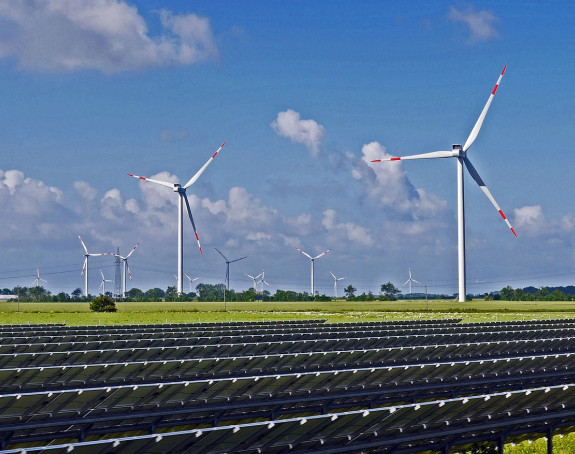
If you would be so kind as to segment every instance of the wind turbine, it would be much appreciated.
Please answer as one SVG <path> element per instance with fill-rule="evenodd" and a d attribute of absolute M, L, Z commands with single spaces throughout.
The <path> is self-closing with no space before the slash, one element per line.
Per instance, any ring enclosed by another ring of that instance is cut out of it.
<path fill-rule="evenodd" d="M 408 284 L 409 282 L 409 290 L 410 296 L 412 293 L 412 284 L 410 283 L 414 282 L 420 284 L 422 283 L 412 278 L 411 270 L 409 267 L 409 279 L 402 285 L 404 286 Z"/>
<path fill-rule="evenodd" d="M 201 276 L 198 276 L 194 278 L 190 278 L 187 274 L 184 274 L 185 276 L 189 281 L 190 289 L 190 294 L 192 291 L 192 282 L 193 282 L 201 278 Z"/>
<path fill-rule="evenodd" d="M 113 253 L 112 255 L 121 259 L 123 263 L 122 282 L 122 298 L 126 298 L 126 274 L 130 275 L 129 276 L 132 282 L 132 278 L 128 263 L 128 259 L 133 253 L 140 243 L 138 242 L 126 257 L 122 256 L 118 253 Z"/>
<path fill-rule="evenodd" d="M 105 282 L 114 282 L 113 280 L 109 280 L 105 279 L 104 275 L 101 269 L 100 268 L 100 272 L 102 279 L 100 286 L 101 295 L 105 295 Z"/>
<path fill-rule="evenodd" d="M 314 285 L 314 264 L 315 260 L 323 256 L 332 250 L 331 249 L 331 248 L 323 252 L 317 256 L 312 258 L 309 254 L 298 248 L 295 249 L 310 259 L 311 265 L 311 293 L 312 299 L 315 295 L 314 290 L 315 290 Z"/>
<path fill-rule="evenodd" d="M 229 267 L 230 263 L 233 263 L 244 259 L 248 257 L 246 256 L 233 260 L 228 260 L 226 256 L 216 248 L 215 248 L 218 253 L 225 259 L 227 266 L 226 270 L 226 274 L 225 281 L 226 279 L 227 290 L 229 290 Z"/>
<path fill-rule="evenodd" d="M 214 159 L 225 144 L 225 141 L 218 149 L 188 182 L 183 187 L 178 183 L 165 182 L 131 174 L 128 174 L 128 176 L 151 182 L 170 188 L 179 195 L 178 214 L 178 264 L 177 268 L 178 276 L 177 290 L 178 294 L 183 294 L 183 226 L 184 202 L 196 237 L 200 253 L 202 253 L 200 242 L 196 227 L 193 218 L 191 210 L 186 194 L 186 190 L 195 183 L 200 176 Z"/>
<path fill-rule="evenodd" d="M 34 287 L 39 287 L 40 285 L 40 281 L 47 283 L 48 281 L 41 278 L 40 277 L 39 269 L 40 268 L 36 267 L 37 272 L 37 276 L 33 283 L 31 285 Z"/>
<path fill-rule="evenodd" d="M 334 279 L 334 290 L 336 300 L 337 298 L 337 282 L 340 280 L 346 279 L 348 277 L 343 277 L 337 278 L 330 270 L 330 273 Z"/>
<path fill-rule="evenodd" d="M 459 302 L 466 302 L 466 275 L 465 252 L 465 229 L 463 168 L 466 167 L 469 173 L 494 206 L 508 226 L 513 234 L 517 237 L 516 233 L 509 221 L 497 203 L 467 156 L 467 152 L 477 137 L 486 115 L 506 69 L 505 65 L 478 119 L 464 145 L 458 144 L 452 145 L 452 151 L 438 151 L 427 153 L 414 155 L 373 160 L 372 162 L 393 161 L 420 159 L 447 158 L 457 158 L 458 214 L 458 263 L 459 285 Z"/>
<path fill-rule="evenodd" d="M 109 255 L 112 253 L 89 253 L 85 244 L 81 238 L 79 234 L 78 233 L 78 237 L 83 247 L 85 252 L 84 256 L 85 258 L 81 274 L 81 276 L 84 275 L 85 281 L 85 296 L 88 297 L 88 258 L 91 256 L 100 256 Z"/>
<path fill-rule="evenodd" d="M 254 276 L 244 273 L 245 275 L 253 280 L 253 287 L 257 294 L 257 284 L 260 282 L 256 280 L 263 274 L 261 273 L 254 277 Z"/>
<path fill-rule="evenodd" d="M 262 292 L 262 297 L 263 299 L 264 285 L 264 284 L 268 285 L 270 287 L 272 286 L 266 281 L 265 280 L 265 270 L 262 270 L 262 273 L 257 277 L 261 276 L 261 278 L 256 284 L 262 283 L 262 287 L 261 294 Z M 256 290 L 257 292 L 257 287 Z"/>

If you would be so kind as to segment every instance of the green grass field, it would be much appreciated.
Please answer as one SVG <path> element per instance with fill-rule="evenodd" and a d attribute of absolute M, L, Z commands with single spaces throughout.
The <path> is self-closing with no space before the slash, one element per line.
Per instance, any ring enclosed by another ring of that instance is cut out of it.
<path fill-rule="evenodd" d="M 0 324 L 65 323 L 71 325 L 174 323 L 303 319 L 326 319 L 331 323 L 355 321 L 399 320 L 452 318 L 461 318 L 466 322 L 575 318 L 575 302 L 510 302 L 477 300 L 464 303 L 452 301 L 441 301 L 351 302 L 341 300 L 333 302 L 308 302 L 286 303 L 271 302 L 229 303 L 175 303 L 117 303 L 117 313 L 91 313 L 87 303 L 0 303 Z M 509 444 L 505 446 L 504 454 L 546 454 L 546 442 L 542 437 L 532 442 L 526 442 L 513 446 Z M 571 454 L 575 452 L 575 434 L 570 434 L 564 437 L 554 436 L 554 453 Z"/>
<path fill-rule="evenodd" d="M 510 302 L 477 300 L 465 303 L 437 300 L 427 302 L 423 301 L 369 302 L 349 302 L 341 300 L 330 302 L 296 302 L 292 303 L 264 302 L 199 303 L 195 302 L 117 303 L 118 313 L 94 313 L 89 310 L 88 303 L 0 303 L 0 323 L 7 324 L 46 323 L 65 323 L 69 325 L 167 323 L 230 321 L 246 321 L 292 319 L 326 318 L 330 322 L 421 319 L 438 318 L 461 318 L 466 322 L 569 318 L 575 317 L 575 302 Z"/>

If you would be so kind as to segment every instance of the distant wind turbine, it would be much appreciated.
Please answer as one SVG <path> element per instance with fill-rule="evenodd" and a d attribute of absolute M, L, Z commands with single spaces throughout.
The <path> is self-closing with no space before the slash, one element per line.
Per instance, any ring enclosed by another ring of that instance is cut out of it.
<path fill-rule="evenodd" d="M 330 270 L 330 273 L 334 279 L 334 290 L 336 300 L 337 298 L 337 282 L 341 280 L 345 279 L 348 277 L 343 277 L 337 278 Z"/>
<path fill-rule="evenodd" d="M 131 177 L 137 178 L 170 188 L 179 195 L 178 214 L 178 264 L 177 269 L 178 277 L 177 290 L 178 294 L 183 294 L 183 224 L 184 202 L 195 234 L 195 237 L 201 254 L 202 252 L 199 238 L 186 193 L 186 190 L 195 183 L 200 176 L 214 159 L 225 144 L 225 141 L 218 149 L 198 171 L 183 187 L 178 183 L 165 182 L 131 174 L 127 175 Z"/>
<path fill-rule="evenodd" d="M 506 69 L 505 65 L 478 119 L 464 145 L 456 144 L 452 146 L 452 151 L 438 151 L 421 154 L 373 160 L 371 162 L 393 161 L 423 159 L 444 158 L 457 158 L 458 206 L 458 263 L 459 285 L 459 302 L 466 302 L 466 280 L 465 235 L 464 194 L 464 173 L 463 168 L 465 166 L 472 177 L 494 206 L 508 226 L 513 234 L 517 236 L 515 231 L 474 167 L 467 156 L 467 152 L 477 137 L 486 115 Z"/>
<path fill-rule="evenodd" d="M 220 251 L 216 248 L 215 248 L 218 253 L 225 259 L 227 265 L 226 270 L 226 274 L 225 281 L 226 279 L 227 290 L 229 290 L 230 289 L 229 284 L 229 273 L 230 263 L 232 263 L 237 262 L 246 258 L 248 257 L 246 256 L 232 260 L 230 260 Z"/>
<path fill-rule="evenodd" d="M 84 256 L 85 258 L 82 270 L 81 275 L 84 275 L 85 281 L 85 295 L 87 298 L 88 294 L 88 261 L 89 257 L 94 256 L 98 256 L 111 255 L 111 253 L 89 253 L 85 244 L 79 234 L 78 233 L 78 237 L 82 245 L 85 252 Z"/>
<path fill-rule="evenodd" d="M 404 286 L 408 284 L 409 284 L 409 293 L 411 296 L 412 292 L 412 282 L 414 282 L 420 284 L 422 283 L 412 278 L 412 275 L 410 267 L 409 270 L 409 279 L 402 285 Z"/>
<path fill-rule="evenodd" d="M 189 290 L 190 294 L 193 290 L 192 289 L 192 282 L 193 282 L 201 278 L 201 276 L 198 276 L 194 278 L 190 278 L 187 274 L 184 274 L 185 276 L 189 281 L 190 291 Z"/>
<path fill-rule="evenodd" d="M 313 257 L 299 248 L 295 248 L 297 250 L 309 259 L 311 263 L 311 296 L 313 297 L 315 296 L 314 277 L 314 264 L 315 260 L 323 256 L 332 250 L 331 249 L 331 248 L 323 252 L 315 257 Z"/>
<path fill-rule="evenodd" d="M 268 285 L 268 287 L 272 287 L 271 286 L 265 279 L 265 270 L 262 270 L 262 273 L 260 273 L 261 278 L 260 279 L 256 284 L 260 284 L 260 282 L 262 287 L 261 290 L 262 297 L 263 299 L 264 285 Z M 256 291 L 257 293 L 257 289 L 256 287 Z"/>
<path fill-rule="evenodd" d="M 114 282 L 113 280 L 109 280 L 105 279 L 104 275 L 101 269 L 100 268 L 100 272 L 102 279 L 100 286 L 100 291 L 101 295 L 105 295 L 105 282 Z"/>
<path fill-rule="evenodd" d="M 40 282 L 43 282 L 48 283 L 48 281 L 41 278 L 40 277 L 39 269 L 40 268 L 36 267 L 37 273 L 36 272 L 37 277 L 36 278 L 32 284 L 33 287 L 38 287 L 40 286 Z"/>
<path fill-rule="evenodd" d="M 254 277 L 254 276 L 244 273 L 247 277 L 253 280 L 253 287 L 257 294 L 257 284 L 260 283 L 256 280 L 263 274 L 261 273 Z"/>
<path fill-rule="evenodd" d="M 122 282 L 122 298 L 126 298 L 126 274 L 128 274 L 131 281 L 132 281 L 132 276 L 129 267 L 128 263 L 128 259 L 133 253 L 136 249 L 140 243 L 137 243 L 132 249 L 128 255 L 124 257 L 117 253 L 111 254 L 121 259 L 123 263 Z"/>

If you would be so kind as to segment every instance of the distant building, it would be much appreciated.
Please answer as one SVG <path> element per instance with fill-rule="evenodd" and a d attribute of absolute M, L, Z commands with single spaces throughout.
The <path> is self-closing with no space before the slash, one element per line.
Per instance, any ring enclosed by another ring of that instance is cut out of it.
<path fill-rule="evenodd" d="M 18 296 L 16 295 L 10 295 L 0 294 L 0 301 L 4 301 L 17 300 L 18 298 Z"/>

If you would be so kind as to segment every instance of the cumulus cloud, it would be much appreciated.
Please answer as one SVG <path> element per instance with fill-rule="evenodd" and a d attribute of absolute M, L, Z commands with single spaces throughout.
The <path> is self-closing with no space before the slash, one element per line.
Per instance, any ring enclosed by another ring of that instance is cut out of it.
<path fill-rule="evenodd" d="M 407 176 L 401 162 L 372 163 L 371 160 L 392 157 L 386 152 L 386 148 L 377 142 L 372 142 L 363 146 L 361 159 L 356 161 L 351 171 L 353 178 L 359 181 L 369 197 L 381 207 L 390 208 L 390 213 L 416 221 L 437 216 L 445 212 L 447 206 L 446 202 L 420 188 L 415 188 Z"/>
<path fill-rule="evenodd" d="M 94 70 L 111 73 L 157 66 L 189 65 L 218 57 L 218 51 L 208 19 L 193 14 L 177 15 L 163 9 L 159 13 L 162 30 L 160 36 L 150 36 L 146 22 L 135 7 L 121 0 L 39 0 L 26 2 L 0 2 L 0 23 L 4 31 L 0 35 L 0 57 L 14 57 L 20 69 L 48 72 L 69 72 L 81 70 Z"/>
<path fill-rule="evenodd" d="M 575 229 L 575 216 L 571 215 L 565 215 L 558 219 L 550 220 L 546 218 L 540 205 L 535 205 L 531 206 L 524 206 L 514 210 L 515 219 L 514 220 L 515 227 L 519 234 L 523 234 L 534 237 L 546 237 L 566 235 L 570 235 Z"/>
<path fill-rule="evenodd" d="M 292 109 L 289 109 L 284 112 L 279 112 L 276 119 L 270 125 L 278 135 L 284 137 L 291 139 L 294 143 L 301 143 L 305 145 L 314 156 L 318 156 L 320 145 L 326 134 L 324 127 L 312 119 L 302 120 L 300 114 Z"/>
<path fill-rule="evenodd" d="M 486 10 L 477 11 L 476 12 L 472 6 L 465 7 L 467 8 L 458 9 L 452 6 L 450 9 L 448 17 L 452 22 L 460 22 L 466 25 L 470 33 L 469 42 L 472 43 L 489 40 L 497 37 L 498 34 L 495 28 L 495 25 L 498 19 L 494 14 Z"/>
<path fill-rule="evenodd" d="M 323 216 L 322 224 L 329 233 L 334 233 L 339 234 L 341 240 L 345 240 L 366 246 L 370 246 L 375 242 L 367 229 L 351 222 L 342 223 L 338 223 L 336 219 L 337 215 L 336 211 L 332 209 L 328 209 L 323 212 Z"/>

